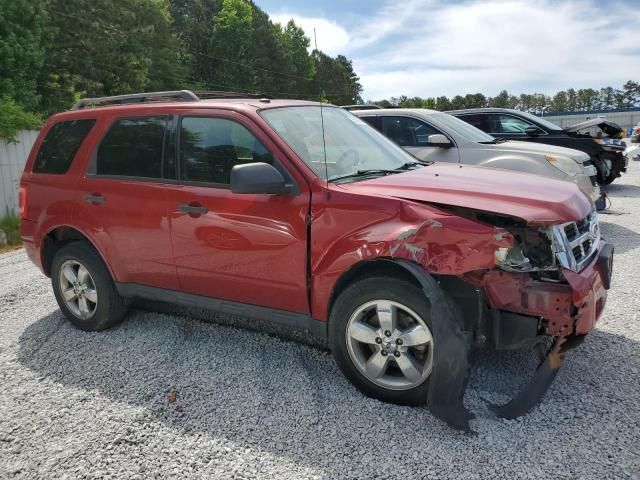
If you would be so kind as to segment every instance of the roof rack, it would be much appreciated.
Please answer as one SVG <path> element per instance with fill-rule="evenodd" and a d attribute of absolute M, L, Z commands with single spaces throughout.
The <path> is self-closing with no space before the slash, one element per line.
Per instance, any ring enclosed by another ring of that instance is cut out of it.
<path fill-rule="evenodd" d="M 343 105 L 339 107 L 348 111 L 357 110 L 367 110 L 378 109 L 382 109 L 383 107 L 373 104 L 356 104 L 352 105 Z"/>
<path fill-rule="evenodd" d="M 214 91 L 200 91 L 181 90 L 175 91 L 150 92 L 91 98 L 80 99 L 70 110 L 78 110 L 94 106 L 117 105 L 136 103 L 142 103 L 156 101 L 176 100 L 187 101 L 199 101 L 202 99 L 225 98 L 241 98 L 264 99 L 272 99 L 272 96 L 265 94 L 258 94 L 238 92 Z"/>
<path fill-rule="evenodd" d="M 201 99 L 228 98 L 239 98 L 262 99 L 273 99 L 274 97 L 268 94 L 264 93 L 249 93 L 243 92 L 221 91 L 213 91 L 197 90 L 193 92 Z"/>
<path fill-rule="evenodd" d="M 189 101 L 200 101 L 199 97 L 189 90 L 182 90 L 178 91 L 151 92 L 102 97 L 80 99 L 70 110 L 77 110 L 86 108 L 92 106 L 116 104 L 143 103 L 155 99 L 167 99 Z"/>

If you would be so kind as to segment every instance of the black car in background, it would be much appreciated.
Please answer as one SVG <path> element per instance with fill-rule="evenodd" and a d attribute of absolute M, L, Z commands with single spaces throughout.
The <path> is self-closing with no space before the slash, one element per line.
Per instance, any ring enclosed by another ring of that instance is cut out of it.
<path fill-rule="evenodd" d="M 576 149 L 589 154 L 598 172 L 598 183 L 605 185 L 609 184 L 627 170 L 627 159 L 624 153 L 625 147 L 624 143 L 616 138 L 620 135 L 621 127 L 615 123 L 601 118 L 593 119 L 564 129 L 542 118 L 529 113 L 510 109 L 496 108 L 479 108 L 452 111 L 446 112 L 461 119 L 495 137 L 510 140 L 530 141 Z M 604 137 L 594 137 L 584 131 L 594 127 L 599 128 Z"/>

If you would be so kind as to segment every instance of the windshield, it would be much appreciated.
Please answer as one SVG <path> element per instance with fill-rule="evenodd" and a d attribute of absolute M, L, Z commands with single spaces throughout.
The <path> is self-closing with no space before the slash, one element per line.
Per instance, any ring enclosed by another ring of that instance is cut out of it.
<path fill-rule="evenodd" d="M 480 143 L 490 142 L 494 142 L 496 139 L 492 136 L 464 121 L 451 115 L 444 113 L 431 113 L 428 118 L 432 118 L 447 129 L 451 130 L 469 141 Z"/>
<path fill-rule="evenodd" d="M 319 106 L 298 106 L 263 110 L 260 113 L 276 132 L 319 177 L 331 180 L 361 171 L 374 170 L 391 170 L 401 168 L 408 163 L 413 163 L 417 160 L 357 117 L 340 108 L 328 106 L 322 108 L 322 119 Z M 324 122 L 324 143 L 322 127 Z M 325 149 L 326 144 L 326 167 L 325 164 Z"/>
<path fill-rule="evenodd" d="M 528 119 L 541 125 L 550 130 L 562 130 L 562 128 L 552 122 L 548 121 L 541 117 L 539 117 L 527 112 L 519 111 L 518 114 Z"/>

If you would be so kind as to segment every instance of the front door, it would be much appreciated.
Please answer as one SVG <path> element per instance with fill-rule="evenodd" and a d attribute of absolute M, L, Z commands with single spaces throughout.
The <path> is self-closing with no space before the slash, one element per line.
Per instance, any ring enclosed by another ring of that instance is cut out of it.
<path fill-rule="evenodd" d="M 205 115 L 184 116 L 179 120 L 177 147 L 179 184 L 167 188 L 174 256 L 181 288 L 183 292 L 302 313 L 309 313 L 306 278 L 307 240 L 307 218 L 310 196 L 306 185 L 297 185 L 294 193 L 289 195 L 247 194 L 233 194 L 230 188 L 230 174 L 233 166 L 241 163 L 264 162 L 274 165 L 289 180 L 293 181 L 270 140 L 251 121 L 240 115 L 228 112 L 215 115 L 209 112 Z"/>

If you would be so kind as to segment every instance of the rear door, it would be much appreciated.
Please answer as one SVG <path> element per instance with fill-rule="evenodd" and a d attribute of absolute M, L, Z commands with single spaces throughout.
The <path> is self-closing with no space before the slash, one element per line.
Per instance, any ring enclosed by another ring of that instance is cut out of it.
<path fill-rule="evenodd" d="M 89 162 L 86 174 L 78 181 L 76 202 L 82 206 L 74 215 L 74 222 L 90 234 L 105 258 L 118 282 L 139 284 L 174 290 L 179 287 L 172 252 L 167 207 L 166 182 L 175 179 L 175 171 L 172 165 L 163 163 L 163 153 L 169 140 L 173 118 L 168 115 L 122 117 L 114 119 L 98 143 Z"/>
<path fill-rule="evenodd" d="M 309 312 L 306 280 L 307 258 L 307 217 L 310 195 L 306 186 L 294 180 L 276 147 L 260 128 L 244 116 L 233 112 L 207 110 L 201 114 L 186 115 L 179 120 L 176 153 L 180 184 L 169 187 L 168 196 L 175 261 L 182 290 L 188 293 L 302 313 Z M 296 184 L 295 192 L 289 195 L 235 194 L 230 190 L 230 174 L 234 164 L 264 162 L 274 165 L 290 183 Z"/>
<path fill-rule="evenodd" d="M 428 122 L 405 116 L 381 116 L 381 130 L 383 134 L 404 148 L 418 159 L 425 161 L 450 162 L 456 163 L 460 161 L 458 150 L 450 137 L 440 130 L 429 124 Z M 447 148 L 429 145 L 428 141 L 429 135 L 443 134 L 452 142 L 451 147 Z"/>

